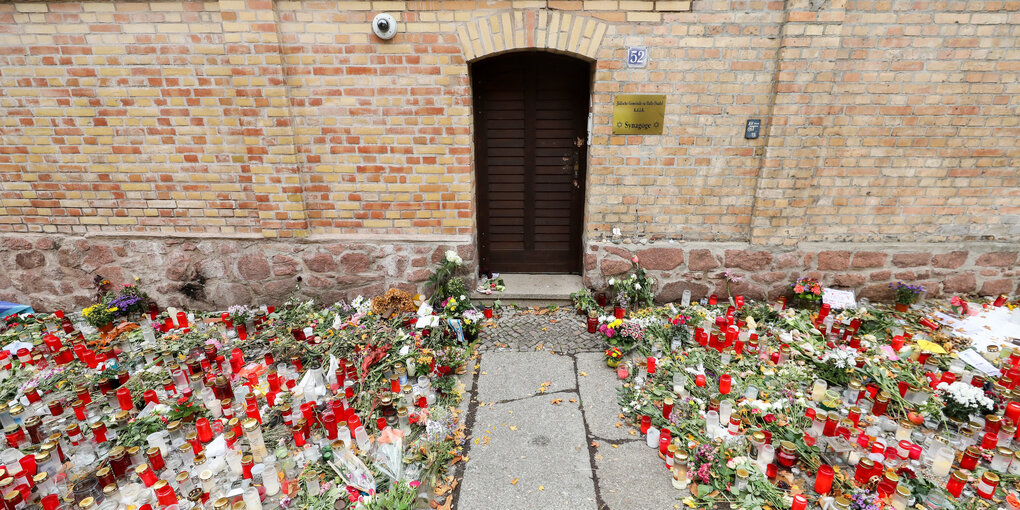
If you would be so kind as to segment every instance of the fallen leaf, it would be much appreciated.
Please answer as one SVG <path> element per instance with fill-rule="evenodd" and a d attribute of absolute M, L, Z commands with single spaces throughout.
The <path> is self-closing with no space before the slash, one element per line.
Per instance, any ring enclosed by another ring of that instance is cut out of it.
<path fill-rule="evenodd" d="M 551 402 L 551 404 L 555 405 L 559 405 L 562 404 L 563 399 L 553 399 Z"/>
<path fill-rule="evenodd" d="M 598 448 L 599 446 L 598 442 L 592 441 L 591 444 L 592 447 Z"/>
<path fill-rule="evenodd" d="M 573 403 L 577 403 L 577 400 L 573 398 L 568 399 L 569 401 L 569 402 Z"/>
<path fill-rule="evenodd" d="M 619 448 L 619 445 L 615 444 L 612 444 L 612 447 L 615 448 Z"/>
<path fill-rule="evenodd" d="M 509 430 L 516 431 L 518 430 L 518 427 L 515 425 L 512 425 L 508 427 L 511 429 Z"/>
<path fill-rule="evenodd" d="M 622 422 L 617 422 L 616 424 L 616 428 L 622 428 L 623 426 Z"/>
<path fill-rule="evenodd" d="M 578 373 L 580 376 L 587 377 L 588 374 L 586 372 L 582 371 Z"/>
<path fill-rule="evenodd" d="M 539 489 L 540 491 L 544 491 L 544 486 L 541 486 L 540 484 Z"/>
<path fill-rule="evenodd" d="M 518 478 L 514 478 L 511 482 L 511 485 L 515 485 L 517 484 L 519 480 Z"/>

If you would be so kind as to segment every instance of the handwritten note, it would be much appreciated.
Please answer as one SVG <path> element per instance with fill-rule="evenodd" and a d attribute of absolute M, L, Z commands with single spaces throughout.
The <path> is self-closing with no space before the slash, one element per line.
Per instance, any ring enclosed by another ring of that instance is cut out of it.
<path fill-rule="evenodd" d="M 829 304 L 831 308 L 836 309 L 856 308 L 857 306 L 854 291 L 850 290 L 844 290 L 829 288 L 822 288 L 822 302 L 825 304 Z"/>
<path fill-rule="evenodd" d="M 987 375 L 997 377 L 1001 375 L 1001 372 L 990 363 L 983 356 L 973 349 L 967 349 L 958 353 L 959 358 L 973 367 Z"/>

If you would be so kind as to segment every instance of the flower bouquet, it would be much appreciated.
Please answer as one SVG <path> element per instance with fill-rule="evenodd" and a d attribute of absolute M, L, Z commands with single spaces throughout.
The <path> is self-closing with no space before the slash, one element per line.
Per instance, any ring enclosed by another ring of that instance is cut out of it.
<path fill-rule="evenodd" d="M 982 389 L 963 382 L 956 382 L 950 383 L 942 382 L 937 385 L 936 389 L 938 394 L 944 402 L 943 413 L 947 418 L 954 418 L 966 422 L 970 420 L 971 415 L 984 416 L 992 412 L 994 405 L 992 399 L 985 395 Z"/>
<path fill-rule="evenodd" d="M 920 296 L 925 290 L 923 286 L 917 285 L 909 285 L 899 281 L 890 284 L 890 288 L 894 289 L 896 296 L 896 303 L 895 307 L 898 312 L 906 312 L 911 304 L 915 303 L 919 300 Z"/>
<path fill-rule="evenodd" d="M 82 310 L 81 314 L 90 325 L 102 331 L 107 331 L 112 328 L 112 323 L 117 317 L 119 309 L 106 303 L 97 303 Z"/>
<path fill-rule="evenodd" d="M 623 352 L 617 347 L 611 347 L 605 351 L 606 361 L 607 366 L 614 368 L 618 367 L 622 360 L 623 356 Z"/>
<path fill-rule="evenodd" d="M 800 278 L 790 285 L 794 294 L 794 305 L 801 307 L 814 307 L 822 300 L 822 289 L 819 281 L 812 278 Z"/>

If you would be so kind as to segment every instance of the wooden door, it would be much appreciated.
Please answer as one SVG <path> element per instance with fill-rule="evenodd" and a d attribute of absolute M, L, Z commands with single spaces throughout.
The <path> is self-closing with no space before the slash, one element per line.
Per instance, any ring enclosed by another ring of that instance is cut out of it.
<path fill-rule="evenodd" d="M 578 59 L 549 53 L 533 52 L 510 54 L 491 58 L 472 65 L 475 123 L 477 200 L 479 227 L 479 252 L 482 271 L 516 273 L 579 273 L 581 268 L 581 235 L 585 176 L 587 124 L 589 99 L 590 65 Z"/>

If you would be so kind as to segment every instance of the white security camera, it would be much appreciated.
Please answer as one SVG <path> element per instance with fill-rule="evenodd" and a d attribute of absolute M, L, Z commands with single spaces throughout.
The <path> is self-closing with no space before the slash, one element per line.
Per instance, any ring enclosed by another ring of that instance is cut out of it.
<path fill-rule="evenodd" d="M 373 31 L 380 39 L 389 40 L 393 38 L 397 31 L 397 23 L 392 15 L 384 13 L 380 13 L 373 18 L 372 27 Z"/>

